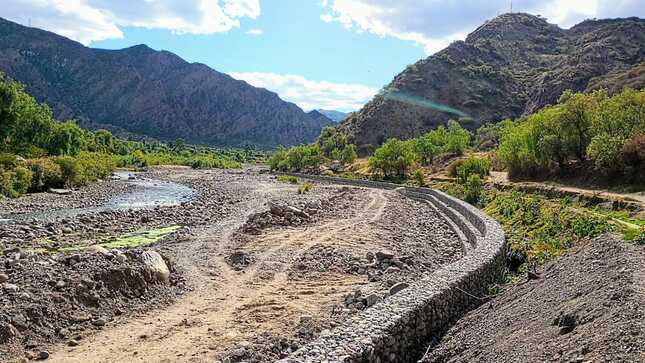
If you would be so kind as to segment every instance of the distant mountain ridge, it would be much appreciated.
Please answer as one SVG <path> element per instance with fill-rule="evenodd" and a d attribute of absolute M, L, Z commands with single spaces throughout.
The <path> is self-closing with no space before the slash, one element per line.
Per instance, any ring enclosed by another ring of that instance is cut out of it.
<path fill-rule="evenodd" d="M 502 15 L 487 22 L 469 35 L 465 41 L 458 41 L 441 51 L 408 67 L 358 112 L 351 114 L 338 128 L 351 134 L 361 154 L 365 154 L 392 137 L 405 139 L 417 136 L 451 119 L 460 119 L 465 126 L 473 129 L 486 122 L 519 117 L 556 102 L 565 90 L 587 91 L 601 87 L 617 92 L 624 86 L 639 88 L 645 86 L 645 20 L 637 18 L 599 20 L 587 20 L 567 30 L 548 23 L 542 18 L 528 14 L 514 13 Z"/>
<path fill-rule="evenodd" d="M 334 110 L 330 110 L 318 109 L 317 111 L 325 116 L 329 119 L 337 123 L 341 122 L 351 113 L 347 113 Z"/>
<path fill-rule="evenodd" d="M 309 142 L 315 139 L 323 127 L 334 124 L 329 120 L 311 116 L 292 103 L 283 101 L 278 95 L 265 89 L 257 88 L 198 63 L 188 63 L 171 52 L 154 50 L 144 45 L 140 45 L 120 50 L 92 49 L 53 33 L 23 26 L 0 18 L 0 71 L 26 85 L 27 90 L 39 101 L 49 104 L 58 119 L 77 118 L 86 127 L 104 127 L 166 140 L 182 138 L 189 142 L 221 146 L 242 146 L 251 145 L 268 148 L 281 144 L 292 145 Z"/>

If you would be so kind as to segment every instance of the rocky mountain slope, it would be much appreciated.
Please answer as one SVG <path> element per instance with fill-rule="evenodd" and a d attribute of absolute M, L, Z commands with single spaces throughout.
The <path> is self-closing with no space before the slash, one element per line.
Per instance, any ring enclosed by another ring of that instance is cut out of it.
<path fill-rule="evenodd" d="M 408 67 L 400 74 L 360 111 L 350 116 L 339 127 L 353 135 L 360 151 L 364 153 L 392 137 L 407 138 L 416 136 L 451 119 L 460 119 L 467 127 L 474 128 L 485 122 L 513 118 L 536 111 L 546 105 L 556 103 L 564 90 L 584 91 L 601 86 L 613 90 L 621 89 L 623 85 L 642 88 L 645 84 L 642 69 L 645 58 L 645 20 L 636 18 L 585 21 L 567 30 L 548 23 L 543 18 L 520 13 L 502 15 L 487 22 L 469 35 L 465 41 L 455 42 L 445 49 Z"/>
<path fill-rule="evenodd" d="M 167 51 L 156 51 L 144 45 L 118 50 L 92 49 L 52 33 L 22 26 L 0 18 L 0 71 L 25 84 L 28 91 L 40 101 L 50 105 L 59 119 L 78 118 L 87 127 L 107 127 L 116 131 L 124 131 L 167 140 L 182 138 L 189 142 L 226 146 L 256 145 L 262 147 L 270 147 L 280 144 L 291 145 L 312 141 L 324 126 L 333 124 L 329 120 L 311 117 L 294 104 L 283 101 L 274 93 L 254 87 L 216 71 L 202 64 L 190 63 Z"/>

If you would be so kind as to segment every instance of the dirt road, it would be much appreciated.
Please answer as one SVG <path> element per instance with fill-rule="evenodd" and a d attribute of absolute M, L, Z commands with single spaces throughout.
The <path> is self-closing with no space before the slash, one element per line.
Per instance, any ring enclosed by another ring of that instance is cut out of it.
<path fill-rule="evenodd" d="M 173 170 L 155 176 L 194 187 L 200 197 L 196 200 L 179 206 L 156 209 L 144 218 L 133 219 L 132 213 L 113 213 L 106 232 L 127 230 L 128 223 L 161 226 L 171 223 L 184 225 L 189 231 L 176 240 L 169 239 L 154 247 L 172 260 L 178 274 L 190 290 L 168 305 L 117 313 L 101 310 L 102 302 L 97 306 L 76 306 L 92 316 L 108 316 L 106 325 L 75 323 L 67 329 L 55 328 L 61 315 L 45 316 L 52 331 L 61 332 L 57 344 L 37 347 L 36 352 L 47 349 L 50 362 L 108 362 L 245 361 L 270 362 L 285 356 L 353 314 L 367 307 L 366 295 L 378 299 L 387 298 L 389 287 L 399 282 L 411 282 L 441 266 L 461 257 L 460 241 L 431 207 L 404 197 L 397 192 L 317 184 L 311 193 L 297 194 L 297 185 L 278 183 L 274 177 L 250 169 L 240 172 Z M 313 204 L 312 217 L 263 226 L 258 233 L 247 233 L 244 227 L 258 213 L 269 213 L 268 202 L 298 208 Z M 78 240 L 97 232 L 79 222 Z M 127 301 L 140 301 L 139 305 L 145 308 L 149 294 L 137 298 L 125 297 Z M 383 261 L 374 257 L 377 250 L 393 256 Z M 235 255 L 244 255 L 244 265 L 238 265 L 232 262 Z M 19 315 L 21 307 L 34 309 L 17 303 L 8 306 Z M 23 353 L 29 357 L 37 353 L 27 345 Z M 32 333 L 29 342 L 41 339 Z M 69 301 L 76 301 L 72 290 Z"/>

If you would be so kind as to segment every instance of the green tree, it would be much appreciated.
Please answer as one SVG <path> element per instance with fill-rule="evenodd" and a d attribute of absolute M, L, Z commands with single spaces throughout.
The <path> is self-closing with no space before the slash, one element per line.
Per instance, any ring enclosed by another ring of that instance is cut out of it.
<path fill-rule="evenodd" d="M 80 128 L 76 122 L 72 121 L 69 121 L 56 125 L 53 131 L 49 143 L 49 151 L 54 154 L 59 155 L 76 155 L 82 150 L 83 150 L 86 143 L 84 131 Z"/>
<path fill-rule="evenodd" d="M 373 156 L 369 158 L 368 163 L 371 170 L 376 173 L 381 175 L 386 179 L 404 178 L 410 168 L 414 165 L 415 155 L 411 142 L 402 141 L 397 139 L 390 139 L 376 150 Z"/>
<path fill-rule="evenodd" d="M 100 151 L 107 152 L 114 152 L 114 137 L 110 131 L 103 129 L 98 129 L 94 134 L 95 142 Z"/>

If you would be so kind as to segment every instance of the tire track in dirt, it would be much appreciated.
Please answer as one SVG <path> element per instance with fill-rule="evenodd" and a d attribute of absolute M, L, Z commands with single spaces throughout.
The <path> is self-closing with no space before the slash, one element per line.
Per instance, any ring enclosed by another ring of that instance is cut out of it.
<path fill-rule="evenodd" d="M 257 261 L 242 272 L 234 271 L 224 260 L 221 253 L 230 236 L 246 219 L 238 215 L 201 232 L 189 241 L 182 242 L 178 260 L 196 289 L 169 307 L 130 319 L 87 338 L 77 347 L 58 347 L 51 356 L 50 362 L 111 362 L 122 361 L 161 362 L 188 361 L 196 362 L 211 361 L 214 354 L 244 339 L 259 328 L 280 331 L 284 319 L 279 319 L 274 326 L 265 319 L 255 323 L 244 322 L 249 316 L 266 314 L 292 317 L 299 312 L 315 310 L 318 303 L 313 298 L 325 300 L 323 288 L 331 281 L 313 287 L 310 281 L 289 281 L 287 274 L 288 268 L 300 255 L 316 244 L 326 244 L 336 240 L 346 243 L 362 235 L 368 235 L 372 224 L 380 219 L 388 201 L 383 190 L 370 190 L 368 200 L 361 203 L 357 214 L 351 218 L 293 230 L 269 232 L 253 243 Z M 360 282 L 357 277 L 338 276 L 335 280 L 331 276 L 334 286 L 352 286 Z M 249 204 L 247 210 L 257 210 L 270 193 L 269 189 L 261 188 L 254 191 L 263 195 Z M 263 278 L 268 269 L 271 278 Z"/>

